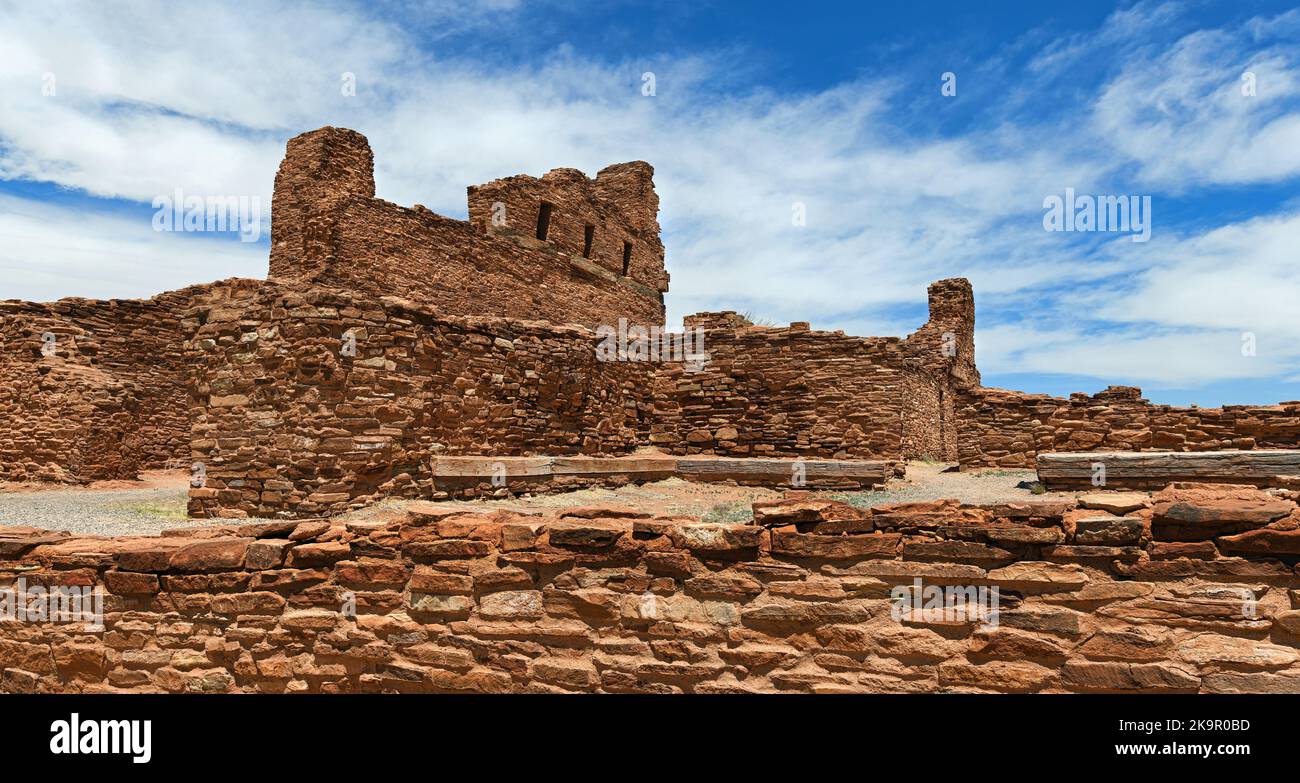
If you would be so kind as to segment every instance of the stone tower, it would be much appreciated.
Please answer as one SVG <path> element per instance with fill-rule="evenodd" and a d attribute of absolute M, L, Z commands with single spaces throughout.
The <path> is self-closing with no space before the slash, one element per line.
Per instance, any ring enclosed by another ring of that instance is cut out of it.
<path fill-rule="evenodd" d="M 330 229 L 334 210 L 352 198 L 374 198 L 373 153 L 365 136 L 353 130 L 331 127 L 324 127 L 295 137 L 288 142 L 285 156 L 275 177 L 272 211 L 272 240 L 269 274 L 272 278 L 310 279 L 333 255 L 333 240 Z"/>

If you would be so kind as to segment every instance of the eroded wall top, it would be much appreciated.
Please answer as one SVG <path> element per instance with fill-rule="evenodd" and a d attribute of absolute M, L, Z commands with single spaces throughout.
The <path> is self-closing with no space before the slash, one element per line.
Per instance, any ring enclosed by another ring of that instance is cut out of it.
<path fill-rule="evenodd" d="M 291 138 L 275 181 L 270 278 L 312 283 L 343 290 L 402 296 L 420 301 L 450 315 L 501 316 L 594 326 L 617 323 L 621 318 L 647 326 L 662 325 L 668 280 L 657 218 L 658 202 L 649 165 L 640 161 L 609 166 L 592 179 L 573 169 L 558 169 L 540 178 L 515 176 L 468 189 L 470 222 L 446 218 L 418 205 L 408 209 L 374 197 L 373 156 L 366 138 L 353 130 L 327 127 Z"/>
<path fill-rule="evenodd" d="M 274 278 L 295 278 L 312 276 L 331 254 L 327 221 L 334 206 L 353 198 L 374 198 L 373 153 L 366 138 L 356 131 L 329 126 L 289 139 L 284 158 L 275 177 L 273 203 L 272 244 L 270 259 L 270 276 Z"/>
<path fill-rule="evenodd" d="M 981 379 L 975 364 L 974 332 L 975 314 L 973 290 L 966 278 L 951 278 L 933 282 L 928 288 L 929 320 L 923 327 L 907 337 L 904 343 L 910 354 L 919 359 L 929 369 L 939 375 L 949 377 L 956 388 L 979 387 Z"/>
<path fill-rule="evenodd" d="M 484 233 L 542 243 L 636 281 L 660 293 L 667 290 L 668 282 L 657 214 L 659 205 L 653 182 L 653 167 L 641 160 L 607 166 L 593 180 L 574 168 L 557 168 L 540 178 L 520 174 L 467 188 L 470 221 Z"/>

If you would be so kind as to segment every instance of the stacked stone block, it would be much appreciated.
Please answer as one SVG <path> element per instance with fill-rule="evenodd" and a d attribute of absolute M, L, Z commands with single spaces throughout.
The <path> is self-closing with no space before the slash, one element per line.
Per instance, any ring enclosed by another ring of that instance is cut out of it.
<path fill-rule="evenodd" d="M 1110 493 L 1078 499 L 980 506 L 938 501 L 858 508 L 806 495 L 755 505 L 751 524 L 715 524 L 615 507 L 556 509 L 545 514 L 473 513 L 417 504 L 402 518 L 341 523 L 320 520 L 257 522 L 174 531 L 154 538 L 84 538 L 27 529 L 0 529 L 0 585 L 97 586 L 103 590 L 103 628 L 38 621 L 0 623 L 0 690 L 8 692 L 461 692 L 744 693 L 799 692 L 1300 692 L 1300 518 L 1294 495 L 1211 485 L 1179 485 L 1152 496 Z M 915 587 L 998 589 L 997 614 L 923 611 L 897 597 Z"/>
<path fill-rule="evenodd" d="M 135 478 L 141 469 L 188 466 L 190 447 L 189 394 L 193 368 L 185 362 L 185 345 L 199 318 L 212 307 L 229 307 L 255 291 L 258 281 L 234 279 L 166 293 L 147 300 L 97 300 L 70 298 L 51 303 L 0 302 L 0 454 L 0 479 L 83 483 L 99 479 Z"/>
<path fill-rule="evenodd" d="M 332 290 L 267 283 L 245 308 L 213 314 L 196 332 L 188 361 L 202 370 L 193 407 L 193 460 L 205 466 L 205 485 L 191 490 L 190 514 L 201 516 L 309 516 L 344 511 L 387 496 L 430 497 L 436 492 L 431 470 L 436 456 L 455 454 L 531 455 L 536 454 L 625 453 L 637 447 L 638 418 L 644 411 L 636 392 L 648 386 L 648 364 L 598 361 L 595 335 L 584 328 L 491 318 L 445 317 L 398 298 L 364 298 Z"/>
<path fill-rule="evenodd" d="M 1237 405 L 1218 408 L 1181 407 L 1150 404 L 1135 387 L 1112 387 L 1095 395 L 1073 394 L 1068 399 L 993 388 L 964 389 L 960 395 L 956 418 L 958 430 L 958 456 L 962 468 L 995 467 L 1033 468 L 1038 452 L 1117 451 L 1202 451 L 1300 447 L 1300 400 L 1270 406 Z"/>
<path fill-rule="evenodd" d="M 668 283 L 656 214 L 658 207 L 649 164 L 637 162 L 607 167 L 594 181 L 571 169 L 557 170 L 541 180 L 518 176 L 470 189 L 470 222 L 439 216 L 419 204 L 409 209 L 374 197 L 373 156 L 366 138 L 352 130 L 327 127 L 292 138 L 276 178 L 270 278 L 327 287 L 347 293 L 402 296 L 432 306 L 447 315 L 515 317 L 586 325 L 617 324 L 620 317 L 647 327 L 664 323 L 663 293 Z M 537 211 L 543 199 L 552 204 L 556 233 L 543 240 L 535 238 Z M 583 257 L 580 235 L 588 222 L 599 225 L 592 258 Z M 623 241 L 632 241 L 633 268 L 622 274 Z M 504 203 L 504 225 L 491 223 L 492 204 Z"/>

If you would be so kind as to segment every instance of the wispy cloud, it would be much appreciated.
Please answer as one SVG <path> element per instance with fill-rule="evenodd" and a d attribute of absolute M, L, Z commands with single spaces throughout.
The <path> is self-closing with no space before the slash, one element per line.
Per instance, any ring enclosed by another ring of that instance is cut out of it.
<path fill-rule="evenodd" d="M 267 252 L 265 244 L 242 243 L 234 239 L 201 238 L 173 233 L 154 232 L 146 211 L 140 220 L 119 215 L 88 213 L 83 210 L 0 195 L 0 280 L 21 281 L 21 296 L 15 295 L 12 282 L 0 289 L 0 299 L 13 298 L 46 301 L 72 296 L 92 298 L 133 298 L 227 277 L 260 277 L 265 275 Z"/>
<path fill-rule="evenodd" d="M 272 176 L 289 135 L 326 124 L 356 127 L 372 140 L 380 197 L 463 216 L 465 185 L 506 175 L 574 165 L 591 173 L 613 161 L 643 158 L 655 164 L 672 277 L 670 321 L 702 309 L 745 309 L 776 322 L 800 320 L 859 333 L 898 333 L 918 324 L 928 281 L 961 274 L 973 279 L 979 307 L 977 349 L 984 372 L 1068 373 L 1119 382 L 1196 384 L 1229 378 L 1293 376 L 1300 365 L 1295 314 L 1300 285 L 1285 263 L 1300 234 L 1300 211 L 1290 208 L 1251 218 L 1180 227 L 1163 221 L 1164 205 L 1218 188 L 1292 182 L 1300 173 L 1300 78 L 1294 58 L 1300 13 L 1255 20 L 1229 28 L 1198 30 L 1178 4 L 1140 4 L 1119 11 L 1097 30 L 1039 41 L 1006 105 L 989 105 L 973 128 L 960 134 L 911 134 L 919 112 L 941 105 L 937 78 L 921 87 L 892 73 L 871 73 L 825 89 L 783 94 L 737 78 L 733 52 L 633 53 L 614 62 L 562 45 L 538 61 L 504 64 L 446 52 L 428 20 L 445 20 L 444 31 L 514 23 L 527 5 L 450 2 L 384 4 L 376 14 L 349 7 L 267 3 L 256 24 L 229 23 L 202 7 L 70 10 L 58 3 L 0 9 L 0 179 L 46 182 L 98 196 L 142 202 L 172 192 L 257 195 L 270 204 Z M 0 296 L 117 295 L 265 270 L 265 249 L 153 234 L 146 224 L 9 200 L 0 201 L 0 227 L 23 234 L 0 259 L 10 270 Z M 1067 187 L 1084 192 L 1154 194 L 1157 212 L 1153 241 L 1139 246 L 1107 236 L 1047 233 L 1041 225 L 1042 199 Z M 1035 116 L 1032 94 L 1101 57 L 1107 63 L 1097 82 L 1071 102 Z M 1257 361 L 1243 364 L 1238 347 L 1244 329 L 1260 334 Z M 641 95 L 641 71 L 655 71 L 657 95 Z M 1257 96 L 1240 95 L 1240 75 L 1256 73 Z M 57 78 L 57 96 L 40 94 L 46 72 Z M 342 94 L 343 74 L 356 77 L 356 96 Z M 807 225 L 790 220 L 796 203 L 806 207 Z"/>
<path fill-rule="evenodd" d="M 1300 116 L 1295 112 L 1300 92 L 1296 43 L 1300 38 L 1300 9 L 1268 20 L 1253 20 L 1235 29 L 1203 30 L 1188 34 L 1164 50 L 1142 49 L 1132 55 L 1094 103 L 1091 128 L 1097 137 L 1108 140 L 1116 153 L 1115 166 L 1138 166 L 1137 183 L 1176 193 L 1204 185 L 1276 182 L 1300 175 Z"/>

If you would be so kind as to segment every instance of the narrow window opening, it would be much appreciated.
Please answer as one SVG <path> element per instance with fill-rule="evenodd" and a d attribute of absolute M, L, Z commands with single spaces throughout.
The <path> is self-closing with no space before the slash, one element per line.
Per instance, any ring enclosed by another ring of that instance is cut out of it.
<path fill-rule="evenodd" d="M 629 273 L 632 251 L 632 243 L 628 242 L 624 242 L 623 255 L 623 275 L 627 276 Z"/>
<path fill-rule="evenodd" d="M 584 241 L 583 258 L 590 258 L 594 236 L 595 225 L 586 225 L 584 232 Z"/>
<path fill-rule="evenodd" d="M 543 201 L 540 206 L 538 217 L 536 235 L 537 239 L 542 240 L 546 240 L 548 234 L 552 208 L 552 204 Z"/>

